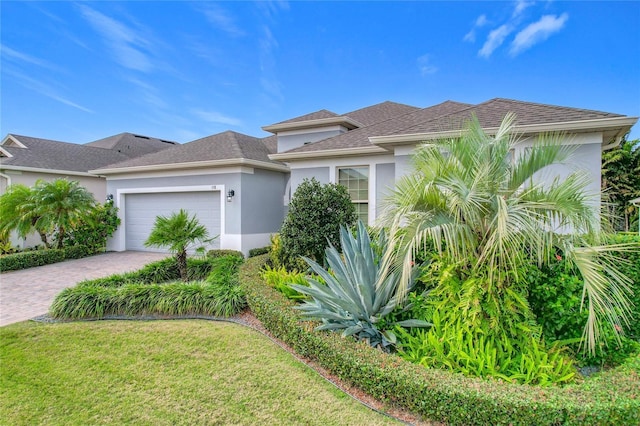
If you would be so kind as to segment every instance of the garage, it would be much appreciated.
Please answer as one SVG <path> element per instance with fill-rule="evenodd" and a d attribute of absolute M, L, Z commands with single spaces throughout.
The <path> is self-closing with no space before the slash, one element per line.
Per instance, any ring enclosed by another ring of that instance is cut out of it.
<path fill-rule="evenodd" d="M 159 248 L 146 248 L 144 243 L 150 234 L 157 215 L 167 216 L 182 209 L 187 210 L 190 215 L 196 215 L 200 223 L 207 227 L 210 237 L 221 235 L 221 220 L 220 191 L 203 191 L 201 192 L 171 192 L 149 193 L 134 193 L 126 194 L 124 202 L 125 241 L 126 250 L 147 251 L 164 251 Z M 221 239 L 217 238 L 210 244 L 212 248 L 219 248 Z"/>

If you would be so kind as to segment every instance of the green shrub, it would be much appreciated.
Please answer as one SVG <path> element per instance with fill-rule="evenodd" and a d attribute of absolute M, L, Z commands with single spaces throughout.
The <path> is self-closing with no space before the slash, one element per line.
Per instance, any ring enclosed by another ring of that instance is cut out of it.
<path fill-rule="evenodd" d="M 611 237 L 610 243 L 615 244 L 635 244 L 638 249 L 634 251 L 627 251 L 620 253 L 620 257 L 627 261 L 618 264 L 618 268 L 633 282 L 632 286 L 633 294 L 631 301 L 633 304 L 633 313 L 628 332 L 628 337 L 636 341 L 640 342 L 640 236 L 636 234 L 617 234 Z"/>
<path fill-rule="evenodd" d="M 207 252 L 207 257 L 212 258 L 229 256 L 229 255 L 241 257 L 239 258 L 244 259 L 244 256 L 242 252 L 234 250 L 226 249 L 212 249 Z"/>
<path fill-rule="evenodd" d="M 47 249 L 26 251 L 18 253 L 9 254 L 0 256 L 0 271 L 8 271 L 26 269 L 33 267 L 41 266 L 49 264 L 61 262 L 68 259 L 78 259 L 96 254 L 92 248 L 78 245 L 64 248 L 65 249 Z"/>
<path fill-rule="evenodd" d="M 68 246 L 64 248 L 65 259 L 78 259 L 90 256 L 96 254 L 96 247 L 92 247 L 81 245 L 76 245 L 72 246 Z"/>
<path fill-rule="evenodd" d="M 290 203 L 288 212 L 283 224 L 280 234 L 282 249 L 280 253 L 280 263 L 288 269 L 305 270 L 307 266 L 299 257 L 304 256 L 316 261 L 322 262 L 325 248 L 330 243 L 338 247 L 340 229 L 341 225 L 351 226 L 356 222 L 357 216 L 347 190 L 344 186 L 333 184 L 322 184 L 314 178 L 310 180 L 306 179 L 297 187 Z"/>
<path fill-rule="evenodd" d="M 120 219 L 117 214 L 118 209 L 114 205 L 113 201 L 111 200 L 103 204 L 97 204 L 91 211 L 87 213 L 86 217 L 69 232 L 64 243 L 65 247 L 77 245 L 83 245 L 89 247 L 96 252 L 105 249 L 107 240 L 115 231 L 120 224 Z"/>
<path fill-rule="evenodd" d="M 200 274 L 197 282 L 173 282 L 162 284 L 154 279 L 160 277 L 175 280 L 180 276 L 175 258 L 170 258 L 147 265 L 139 271 L 82 282 L 74 287 L 63 290 L 55 299 L 50 309 L 50 313 L 53 317 L 66 319 L 97 318 L 112 315 L 190 315 L 231 316 L 237 313 L 246 306 L 244 291 L 237 285 L 237 270 L 242 260 L 236 255 L 211 259 L 188 259 L 189 270 Z"/>
<path fill-rule="evenodd" d="M 596 354 L 592 355 L 582 350 L 581 339 L 588 314 L 586 310 L 581 308 L 582 300 L 583 282 L 576 271 L 559 254 L 555 263 L 540 269 L 535 266 L 531 267 L 526 275 L 529 282 L 529 302 L 538 322 L 542 327 L 544 337 L 548 341 L 566 341 L 580 364 L 586 366 L 607 366 L 618 365 L 630 356 L 640 351 L 640 328 L 640 251 L 626 251 L 619 254 L 626 262 L 617 263 L 618 268 L 633 281 L 633 305 L 632 322 L 628 325 L 618 324 L 625 333 L 620 342 L 611 329 L 605 328 L 600 344 L 596 348 Z M 640 242 L 640 238 L 631 236 L 615 236 L 610 243 L 615 244 Z"/>
<path fill-rule="evenodd" d="M 426 369 L 348 338 L 342 338 L 334 333 L 312 331 L 313 326 L 301 320 L 300 313 L 291 308 L 296 304 L 260 280 L 260 272 L 268 258 L 264 255 L 249 259 L 240 269 L 240 282 L 246 293 L 249 307 L 266 328 L 278 338 L 286 342 L 300 355 L 308 357 L 349 384 L 357 387 L 383 402 L 399 405 L 431 420 L 456 425 L 510 424 L 515 425 L 615 425 L 640 423 L 640 401 L 638 397 L 638 384 L 640 380 L 640 357 L 632 358 L 625 365 L 576 384 L 559 387 L 547 388 L 471 378 L 437 369 Z"/>
<path fill-rule="evenodd" d="M 295 284 L 307 286 L 308 284 L 304 273 L 300 273 L 296 271 L 290 272 L 283 267 L 277 268 L 273 268 L 267 265 L 261 275 L 262 279 L 264 279 L 267 284 L 280 292 L 289 299 L 294 300 L 303 300 L 306 296 L 292 288 L 289 284 Z"/>
<path fill-rule="evenodd" d="M 268 246 L 264 247 L 256 248 L 249 250 L 249 256 L 247 257 L 253 257 L 269 253 L 269 252 L 271 248 L 270 246 Z"/>

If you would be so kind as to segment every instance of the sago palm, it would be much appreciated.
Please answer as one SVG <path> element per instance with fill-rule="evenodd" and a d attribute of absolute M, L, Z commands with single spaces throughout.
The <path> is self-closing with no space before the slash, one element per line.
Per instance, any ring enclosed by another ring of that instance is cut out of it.
<path fill-rule="evenodd" d="M 518 137 L 513 131 L 515 115 L 507 114 L 495 135 L 489 135 L 482 128 L 477 118 L 473 117 L 461 137 L 435 141 L 418 147 L 413 158 L 414 172 L 400 179 L 387 207 L 386 220 L 394 224 L 396 240 L 402 248 L 398 267 L 403 268 L 403 282 L 409 282 L 409 264 L 417 250 L 428 241 L 434 243 L 438 251 L 449 260 L 463 266 L 466 276 L 480 276 L 487 292 L 504 296 L 517 284 L 522 284 L 524 266 L 535 263 L 540 265 L 555 258 L 556 250 L 572 261 L 580 272 L 584 281 L 583 300 L 589 313 L 584 333 L 589 350 L 594 351 L 604 319 L 613 325 L 628 321 L 629 305 L 628 299 L 629 281 L 613 265 L 611 253 L 628 247 L 599 246 L 599 217 L 594 200 L 585 190 L 588 180 L 586 174 L 577 171 L 562 179 L 556 178 L 546 183 L 537 178 L 551 165 L 564 163 L 572 153 L 572 147 L 561 143 L 562 135 L 540 135 L 532 146 L 514 155 Z M 528 309 L 526 301 L 521 301 L 521 309 Z"/>
<path fill-rule="evenodd" d="M 144 244 L 148 247 L 167 247 L 171 253 L 175 254 L 181 278 L 183 281 L 187 281 L 188 277 L 187 270 L 187 251 L 192 245 L 197 244 L 207 243 L 211 241 L 215 238 L 209 238 L 209 233 L 206 227 L 200 223 L 195 215 L 191 217 L 186 210 L 181 209 L 178 213 L 173 213 L 169 216 L 157 216 L 151 233 Z"/>
<path fill-rule="evenodd" d="M 57 247 L 62 249 L 67 231 L 86 219 L 95 205 L 95 200 L 92 194 L 78 182 L 65 179 L 58 179 L 53 181 L 38 180 L 32 190 L 33 196 L 30 202 L 26 204 L 25 208 L 34 211 L 38 218 L 36 222 L 36 228 L 45 229 L 49 231 L 57 231 Z"/>

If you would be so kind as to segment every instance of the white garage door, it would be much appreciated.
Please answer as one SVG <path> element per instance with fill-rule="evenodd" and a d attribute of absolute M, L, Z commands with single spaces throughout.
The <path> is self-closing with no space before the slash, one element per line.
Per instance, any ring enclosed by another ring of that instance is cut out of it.
<path fill-rule="evenodd" d="M 144 243 L 150 234 L 157 215 L 168 216 L 174 212 L 178 212 L 181 208 L 187 210 L 190 215 L 196 215 L 200 223 L 207 227 L 210 237 L 219 236 L 221 220 L 220 209 L 220 192 L 207 191 L 203 192 L 185 192 L 125 194 L 125 214 L 126 250 L 151 251 L 167 251 L 161 248 L 146 248 Z M 219 248 L 220 239 L 218 238 L 211 243 L 211 248 Z"/>

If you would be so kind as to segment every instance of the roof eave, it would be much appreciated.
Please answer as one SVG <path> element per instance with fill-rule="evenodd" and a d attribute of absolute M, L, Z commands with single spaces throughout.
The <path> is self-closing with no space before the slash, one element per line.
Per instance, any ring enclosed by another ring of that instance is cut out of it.
<path fill-rule="evenodd" d="M 289 168 L 285 165 L 276 164 L 263 161 L 241 158 L 234 159 L 214 160 L 191 162 L 168 164 L 158 164 L 142 166 L 120 167 L 107 168 L 92 170 L 89 172 L 104 175 L 112 175 L 128 173 L 156 171 L 160 170 L 164 171 L 168 170 L 191 169 L 211 167 L 236 166 L 247 166 L 262 169 L 284 172 L 289 172 Z"/>
<path fill-rule="evenodd" d="M 339 116 L 335 117 L 331 117 L 322 119 L 306 120 L 271 125 L 262 127 L 262 129 L 268 132 L 275 133 L 282 131 L 309 129 L 326 126 L 335 125 L 341 125 L 351 130 L 360 127 L 364 127 L 363 124 L 349 117 L 343 116 Z"/>
<path fill-rule="evenodd" d="M 75 176 L 98 177 L 94 174 L 90 172 L 86 172 L 65 170 L 53 169 L 40 168 L 23 166 L 9 165 L 4 164 L 0 166 L 0 170 L 7 170 L 24 171 L 38 173 L 58 174 L 63 175 Z"/>
<path fill-rule="evenodd" d="M 598 119 L 550 123 L 523 125 L 518 125 L 514 126 L 514 132 L 524 135 L 548 132 L 559 132 L 616 129 L 620 129 L 619 133 L 626 133 L 638 121 L 638 117 L 625 117 L 627 116 Z M 373 144 L 378 146 L 393 145 L 420 142 L 421 141 L 455 137 L 460 137 L 464 130 L 453 130 L 449 131 L 430 132 L 369 137 L 369 141 Z M 493 127 L 491 128 L 485 128 L 484 131 L 490 134 L 495 134 L 499 128 Z"/>
<path fill-rule="evenodd" d="M 271 160 L 282 161 L 291 161 L 315 158 L 325 158 L 351 156 L 362 155 L 387 154 L 390 152 L 383 148 L 375 146 L 368 146 L 368 147 L 333 149 L 326 150 L 280 153 L 268 155 Z"/>

